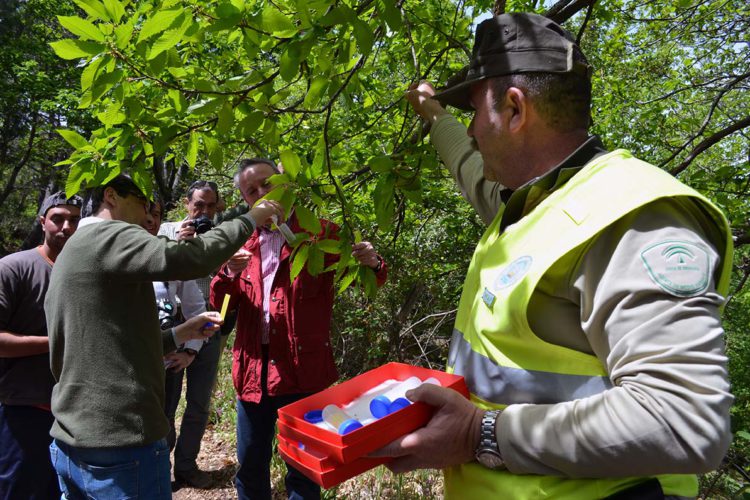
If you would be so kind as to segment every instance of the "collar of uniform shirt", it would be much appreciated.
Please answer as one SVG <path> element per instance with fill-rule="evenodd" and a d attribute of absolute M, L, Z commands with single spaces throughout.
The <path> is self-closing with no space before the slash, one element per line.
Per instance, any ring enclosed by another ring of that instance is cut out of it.
<path fill-rule="evenodd" d="M 499 229 L 501 233 L 510 225 L 516 222 L 528 213 L 550 194 L 562 186 L 588 163 L 595 158 L 608 152 L 604 147 L 598 136 L 590 136 L 586 141 L 558 165 L 544 175 L 531 180 L 516 190 L 506 189 L 501 193 L 501 198 L 506 205 Z"/>

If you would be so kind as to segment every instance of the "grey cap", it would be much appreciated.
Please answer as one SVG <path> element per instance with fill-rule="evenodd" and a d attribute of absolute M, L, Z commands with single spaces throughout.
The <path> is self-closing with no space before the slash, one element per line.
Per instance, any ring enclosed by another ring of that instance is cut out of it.
<path fill-rule="evenodd" d="M 540 15 L 528 13 L 511 13 L 499 15 L 484 21 L 477 27 L 476 38 L 467 75 L 463 82 L 437 93 L 434 97 L 444 105 L 449 105 L 465 110 L 472 110 L 469 98 L 470 85 L 490 77 L 529 72 L 566 73 L 574 72 L 590 78 L 590 66 L 574 59 L 575 41 L 571 34 L 550 19 Z"/>
<path fill-rule="evenodd" d="M 46 213 L 52 208 L 63 205 L 68 205 L 80 208 L 83 206 L 83 200 L 79 195 L 74 195 L 69 198 L 68 199 L 63 191 L 59 191 L 47 197 L 42 204 L 39 213 L 40 216 L 46 216 Z"/>

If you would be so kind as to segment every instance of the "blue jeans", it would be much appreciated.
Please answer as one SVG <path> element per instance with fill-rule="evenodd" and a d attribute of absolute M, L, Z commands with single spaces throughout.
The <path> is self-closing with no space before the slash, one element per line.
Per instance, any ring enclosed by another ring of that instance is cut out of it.
<path fill-rule="evenodd" d="M 149 445 L 136 447 L 92 448 L 73 447 L 54 439 L 49 448 L 53 465 L 58 475 L 64 499 L 71 500 L 82 500 L 92 498 L 100 500 L 149 499 L 172 499 L 170 472 L 169 450 L 165 438 Z"/>
<path fill-rule="evenodd" d="M 27 500 L 43 500 L 61 497 L 57 477 L 50 461 L 49 446 L 52 439 L 49 434 L 54 418 L 50 411 L 28 406 L 10 406 L 0 404 L 0 500 L 22 499 Z"/>
<path fill-rule="evenodd" d="M 170 449 L 174 448 L 174 472 L 189 472 L 197 469 L 196 461 L 209 417 L 211 396 L 213 391 L 220 357 L 221 338 L 218 332 L 203 346 L 187 369 L 176 372 L 168 368 L 165 375 L 165 413 L 170 423 L 170 430 L 167 439 Z M 186 405 L 181 424 L 179 436 L 176 435 L 175 417 L 183 386 L 183 378 L 186 378 Z"/>
<path fill-rule="evenodd" d="M 283 395 L 271 397 L 264 393 L 259 404 L 237 400 L 237 450 L 240 467 L 235 478 L 235 484 L 239 499 L 271 499 L 270 476 L 270 464 L 272 456 L 272 446 L 278 409 L 302 398 L 308 394 Z M 288 464 L 285 483 L 288 499 L 320 499 L 320 487 Z"/>

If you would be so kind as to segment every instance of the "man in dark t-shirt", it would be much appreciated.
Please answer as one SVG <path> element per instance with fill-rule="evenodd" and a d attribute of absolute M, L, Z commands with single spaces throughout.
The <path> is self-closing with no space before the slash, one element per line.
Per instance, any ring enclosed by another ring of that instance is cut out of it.
<path fill-rule="evenodd" d="M 12 254 L 0 260 L 0 500 L 24 498 L 29 499 L 61 498 L 56 475 L 51 463 L 48 449 L 51 439 L 49 433 L 53 418 L 50 408 L 50 399 L 54 380 L 50 370 L 48 341 L 45 314 L 43 306 L 53 264 L 66 242 L 77 228 L 82 201 L 78 195 L 68 199 L 61 191 L 46 198 L 40 211 L 39 220 L 44 233 L 44 243 L 39 247 Z"/>

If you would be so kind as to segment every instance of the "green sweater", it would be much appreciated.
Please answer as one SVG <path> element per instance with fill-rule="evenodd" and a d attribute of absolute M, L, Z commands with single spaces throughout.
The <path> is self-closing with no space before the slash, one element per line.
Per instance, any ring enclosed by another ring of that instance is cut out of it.
<path fill-rule="evenodd" d="M 154 237 L 138 226 L 119 221 L 103 221 L 80 227 L 66 244 L 53 269 L 45 302 L 50 343 L 51 370 L 56 380 L 52 396 L 52 411 L 56 419 L 50 433 L 54 438 L 75 447 L 118 447 L 147 445 L 165 437 L 169 427 L 164 412 L 164 380 L 163 353 L 176 349 L 170 333 L 162 334 L 159 326 L 152 282 L 194 279 L 206 275 L 225 261 L 242 246 L 255 227 L 250 217 L 243 216 L 223 224 L 193 240 L 174 241 L 164 237 Z"/>

